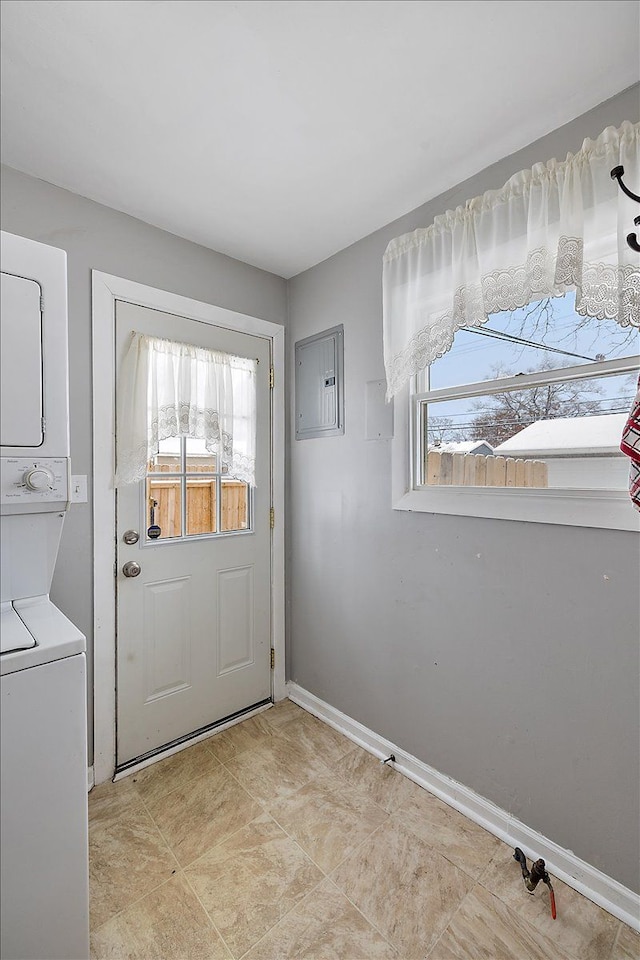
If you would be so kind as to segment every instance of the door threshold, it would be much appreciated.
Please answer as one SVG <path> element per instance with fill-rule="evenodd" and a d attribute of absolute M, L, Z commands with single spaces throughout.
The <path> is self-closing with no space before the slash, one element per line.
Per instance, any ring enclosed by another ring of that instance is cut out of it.
<path fill-rule="evenodd" d="M 223 719 L 192 732 L 116 767 L 113 782 L 120 780 L 157 762 L 211 737 L 243 721 L 268 710 L 274 705 L 270 698 L 235 713 Z"/>

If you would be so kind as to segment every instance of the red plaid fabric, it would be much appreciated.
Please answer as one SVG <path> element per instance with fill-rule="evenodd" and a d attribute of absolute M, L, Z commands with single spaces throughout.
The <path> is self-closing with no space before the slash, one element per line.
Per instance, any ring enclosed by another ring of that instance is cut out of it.
<path fill-rule="evenodd" d="M 640 511 L 640 376 L 638 382 L 638 391 L 632 406 L 629 417 L 624 427 L 620 447 L 623 453 L 627 455 L 631 461 L 629 481 L 629 491 L 630 497 L 636 509 Z"/>

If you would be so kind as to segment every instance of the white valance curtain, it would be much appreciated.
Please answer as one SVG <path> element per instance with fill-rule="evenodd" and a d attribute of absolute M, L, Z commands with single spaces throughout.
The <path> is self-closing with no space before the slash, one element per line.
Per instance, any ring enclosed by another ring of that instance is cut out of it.
<path fill-rule="evenodd" d="M 585 140 L 580 151 L 561 162 L 550 160 L 513 176 L 502 189 L 488 192 L 435 219 L 432 225 L 392 240 L 385 251 L 383 271 L 383 336 L 388 399 L 395 395 L 411 377 L 449 350 L 458 328 L 482 325 L 491 313 L 519 308 L 531 302 L 576 289 L 576 311 L 582 315 L 616 322 L 623 326 L 640 326 L 640 257 L 625 243 L 639 210 L 609 175 L 613 166 L 624 165 L 626 183 L 636 192 L 640 181 L 640 124 L 624 123 L 619 129 L 607 128 L 595 141 Z"/>
<path fill-rule="evenodd" d="M 204 440 L 207 449 L 218 458 L 218 471 L 251 484 L 255 483 L 256 415 L 256 361 L 182 343 L 156 338 L 134 332 L 121 367 L 118 388 L 116 485 L 131 483 L 145 478 L 148 462 L 158 453 L 159 441 L 172 437 L 186 436 Z"/>

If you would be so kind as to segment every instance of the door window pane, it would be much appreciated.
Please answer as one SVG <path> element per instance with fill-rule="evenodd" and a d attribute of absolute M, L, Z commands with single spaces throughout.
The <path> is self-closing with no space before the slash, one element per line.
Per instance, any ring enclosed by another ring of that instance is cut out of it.
<path fill-rule="evenodd" d="M 190 473 L 216 473 L 217 457 L 207 450 L 204 440 L 189 437 L 185 438 L 186 446 L 186 470 Z"/>
<path fill-rule="evenodd" d="M 222 498 L 221 505 L 221 527 L 223 532 L 248 529 L 248 515 L 249 489 L 248 484 L 238 481 L 223 479 L 221 483 Z"/>
<path fill-rule="evenodd" d="M 159 472 L 179 473 L 181 470 L 181 446 L 179 437 L 165 439 L 159 442 L 159 452 L 148 464 L 148 473 Z"/>
<path fill-rule="evenodd" d="M 148 477 L 146 483 L 146 499 L 145 503 L 146 523 L 145 531 L 147 540 L 165 539 L 178 537 L 182 536 L 181 511 L 181 478 L 162 479 L 154 477 Z M 156 532 L 159 526 L 160 532 Z"/>
<path fill-rule="evenodd" d="M 197 535 L 217 532 L 216 493 L 217 482 L 215 478 L 208 478 L 196 479 L 189 477 L 186 482 L 186 489 L 187 535 Z"/>

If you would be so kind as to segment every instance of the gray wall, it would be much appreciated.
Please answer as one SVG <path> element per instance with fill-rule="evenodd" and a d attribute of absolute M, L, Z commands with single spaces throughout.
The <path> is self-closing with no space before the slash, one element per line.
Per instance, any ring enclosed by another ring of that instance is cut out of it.
<path fill-rule="evenodd" d="M 73 473 L 88 475 L 91 490 L 92 456 L 91 330 L 91 269 L 95 269 L 278 323 L 286 322 L 286 283 L 282 279 L 179 238 L 106 207 L 3 166 L 2 171 L 2 229 L 67 250 L 68 258 L 71 455 Z M 87 636 L 91 682 L 93 616 L 92 563 L 92 504 L 73 504 L 67 517 L 51 597 Z M 92 758 L 92 701 L 89 687 L 90 754 Z"/>
<path fill-rule="evenodd" d="M 606 125 L 638 119 L 638 90 L 628 91 L 290 281 L 290 343 L 341 322 L 345 329 L 346 433 L 340 438 L 291 442 L 289 585 L 291 679 L 447 775 L 457 779 L 628 886 L 638 891 L 639 815 L 638 723 L 639 713 L 639 554 L 636 534 L 559 526 L 396 512 L 391 509 L 389 441 L 364 441 L 364 382 L 383 377 L 381 313 L 381 258 L 389 239 L 430 223 L 434 216 L 490 188 L 499 188 L 510 175 L 537 162 L 578 150 L 585 136 L 596 137 Z"/>
<path fill-rule="evenodd" d="M 364 442 L 364 384 L 383 375 L 381 340 L 381 258 L 388 239 L 430 222 L 437 213 L 501 183 L 519 169 L 579 147 L 584 136 L 595 136 L 607 125 L 638 117 L 638 88 L 623 94 L 289 282 L 291 342 L 341 322 L 345 326 L 346 436 L 290 443 L 288 586 L 290 676 L 303 686 L 448 775 L 458 779 L 634 889 L 638 889 L 638 547 L 635 535 L 575 528 L 394 512 L 391 508 L 389 442 Z M 94 268 L 277 322 L 285 321 L 287 285 L 282 280 L 148 226 L 136 220 L 15 171 L 2 168 L 2 229 L 65 248 L 69 254 L 71 438 L 74 473 L 91 473 L 91 327 L 90 270 Z M 53 598 L 92 640 L 91 505 L 74 504 L 68 515 Z"/>

